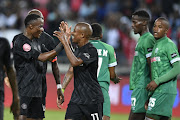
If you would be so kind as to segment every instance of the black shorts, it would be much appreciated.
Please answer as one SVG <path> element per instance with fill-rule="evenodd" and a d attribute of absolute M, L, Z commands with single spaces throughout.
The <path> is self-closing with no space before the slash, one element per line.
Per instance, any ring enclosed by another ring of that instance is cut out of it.
<path fill-rule="evenodd" d="M 26 117 L 28 118 L 32 118 L 34 119 L 43 118 L 43 113 L 42 102 L 42 98 L 40 97 L 33 97 L 21 96 L 20 99 L 20 115 L 28 116 Z"/>
<path fill-rule="evenodd" d="M 3 120 L 4 110 L 4 102 L 0 100 L 0 120 Z"/>
<path fill-rule="evenodd" d="M 97 104 L 78 104 L 70 102 L 68 105 L 67 111 L 66 112 L 65 119 L 80 120 L 84 117 L 87 119 L 85 120 L 102 120 L 103 112 L 103 103 Z"/>
<path fill-rule="evenodd" d="M 42 117 L 45 118 L 45 114 L 46 106 L 46 97 L 42 97 L 42 106 L 43 110 Z"/>

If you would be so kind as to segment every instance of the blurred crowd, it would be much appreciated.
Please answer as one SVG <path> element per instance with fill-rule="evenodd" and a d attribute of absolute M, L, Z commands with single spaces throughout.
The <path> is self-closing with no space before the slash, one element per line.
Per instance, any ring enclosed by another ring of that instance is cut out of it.
<path fill-rule="evenodd" d="M 146 9 L 150 13 L 151 17 L 150 27 L 150 31 L 152 31 L 152 27 L 155 19 L 161 16 L 166 17 L 170 22 L 171 27 L 169 31 L 168 36 L 175 42 L 178 47 L 180 52 L 180 0 L 0 0 L 0 36 L 6 36 L 9 40 L 11 42 L 14 35 L 20 32 L 22 32 L 24 25 L 23 21 L 28 11 L 34 8 L 39 9 L 43 13 L 45 20 L 45 26 L 44 24 L 45 31 L 52 35 L 54 30 L 58 30 L 59 23 L 63 20 L 67 22 L 73 28 L 77 22 L 84 22 L 92 23 L 96 22 L 100 23 L 103 27 L 103 41 L 113 46 L 116 52 L 117 58 L 119 65 L 131 65 L 134 53 L 134 49 L 136 44 L 136 42 L 139 36 L 133 34 L 131 27 L 131 16 L 134 11 L 138 9 Z M 66 62 L 66 60 L 62 61 L 60 58 L 60 62 Z M 56 39 L 57 43 L 59 41 Z"/>

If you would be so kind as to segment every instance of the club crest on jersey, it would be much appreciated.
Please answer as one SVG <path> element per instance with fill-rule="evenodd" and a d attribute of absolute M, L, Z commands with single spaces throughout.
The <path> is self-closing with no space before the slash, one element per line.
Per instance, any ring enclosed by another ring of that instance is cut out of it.
<path fill-rule="evenodd" d="M 90 57 L 91 56 L 87 53 L 83 53 L 85 57 L 89 59 Z"/>
<path fill-rule="evenodd" d="M 153 62 L 160 61 L 160 57 L 155 57 L 151 58 L 151 64 Z"/>
<path fill-rule="evenodd" d="M 155 51 L 156 54 L 158 52 L 158 48 L 156 48 Z"/>
<path fill-rule="evenodd" d="M 31 46 L 29 44 L 25 43 L 23 46 L 23 50 L 27 52 L 31 50 Z"/>

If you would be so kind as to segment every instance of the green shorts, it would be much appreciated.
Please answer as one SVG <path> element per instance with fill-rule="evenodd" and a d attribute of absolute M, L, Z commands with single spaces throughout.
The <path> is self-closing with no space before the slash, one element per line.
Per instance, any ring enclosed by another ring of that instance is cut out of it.
<path fill-rule="evenodd" d="M 109 94 L 107 90 L 105 88 L 101 87 L 102 92 L 104 97 L 103 110 L 103 115 L 111 117 L 110 116 L 110 99 Z"/>
<path fill-rule="evenodd" d="M 131 95 L 131 111 L 134 113 L 145 113 L 146 111 L 144 105 L 145 107 L 145 102 L 147 101 L 148 97 L 148 91 L 146 89 L 142 88 L 137 88 L 135 89 L 134 89 Z"/>
<path fill-rule="evenodd" d="M 146 113 L 150 115 L 157 115 L 171 117 L 172 115 L 172 110 L 173 106 L 176 96 L 176 94 L 159 93 L 158 93 L 153 93 L 153 94 L 150 99 L 149 101 L 148 108 Z"/>

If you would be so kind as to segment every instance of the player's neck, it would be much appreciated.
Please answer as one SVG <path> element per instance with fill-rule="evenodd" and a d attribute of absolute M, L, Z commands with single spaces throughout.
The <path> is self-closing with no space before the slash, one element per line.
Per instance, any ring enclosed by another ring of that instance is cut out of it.
<path fill-rule="evenodd" d="M 81 47 L 87 44 L 88 42 L 88 40 L 83 40 L 78 43 L 78 47 Z"/>
<path fill-rule="evenodd" d="M 149 30 L 147 26 L 145 29 L 144 28 L 140 34 L 141 37 L 144 33 L 150 32 L 149 31 Z"/>
<path fill-rule="evenodd" d="M 27 37 L 28 39 L 32 40 L 33 39 L 32 35 L 27 32 L 27 30 L 24 30 L 23 35 Z"/>

